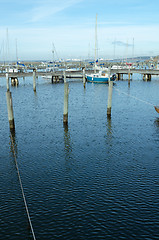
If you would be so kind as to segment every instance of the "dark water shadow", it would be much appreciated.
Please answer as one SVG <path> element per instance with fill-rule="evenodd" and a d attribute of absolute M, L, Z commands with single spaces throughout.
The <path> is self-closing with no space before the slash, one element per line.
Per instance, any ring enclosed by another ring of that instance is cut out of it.
<path fill-rule="evenodd" d="M 107 138 L 110 139 L 112 138 L 112 131 L 113 133 L 112 128 L 112 121 L 111 117 L 107 117 L 106 128 L 107 134 Z"/>
<path fill-rule="evenodd" d="M 10 137 L 9 135 L 10 139 L 10 144 L 9 142 L 10 147 L 10 151 L 12 155 L 14 158 L 17 157 L 18 153 L 18 148 L 17 144 L 16 133 L 15 129 L 10 129 Z"/>
<path fill-rule="evenodd" d="M 158 128 L 159 128 L 159 117 L 157 117 L 154 121 L 154 125 Z"/>
<path fill-rule="evenodd" d="M 154 122 L 155 132 L 157 135 L 158 137 L 159 133 L 159 117 L 155 118 Z"/>
<path fill-rule="evenodd" d="M 107 117 L 106 126 L 106 135 L 105 135 L 107 147 L 108 147 L 108 150 L 111 150 L 113 143 L 112 142 L 113 138 L 113 134 L 112 121 L 111 117 Z"/>
<path fill-rule="evenodd" d="M 68 125 L 65 124 L 63 125 L 64 129 L 64 147 L 65 155 L 66 159 L 69 159 L 72 152 L 72 149 L 71 138 L 69 130 Z"/>

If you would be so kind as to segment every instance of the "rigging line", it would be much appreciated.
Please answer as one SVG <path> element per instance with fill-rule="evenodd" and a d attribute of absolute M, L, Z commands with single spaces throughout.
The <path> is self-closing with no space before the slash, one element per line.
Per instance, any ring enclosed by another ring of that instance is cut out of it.
<path fill-rule="evenodd" d="M 27 215 L 30 226 L 33 237 L 34 240 L 36 240 L 33 228 L 31 221 L 31 220 L 27 204 L 23 188 L 21 179 L 19 170 L 18 165 L 16 158 L 15 150 L 14 148 L 14 144 L 12 136 L 12 135 L 11 133 L 11 138 L 13 150 L 13 153 L 15 161 L 17 171 L 20 184 L 21 189 L 24 202 L 26 211 L 27 213 Z"/>
<path fill-rule="evenodd" d="M 113 88 L 120 93 L 124 94 L 137 100 L 152 106 L 155 106 L 153 104 L 146 101 L 138 98 L 136 97 L 121 91 L 115 87 Z"/>

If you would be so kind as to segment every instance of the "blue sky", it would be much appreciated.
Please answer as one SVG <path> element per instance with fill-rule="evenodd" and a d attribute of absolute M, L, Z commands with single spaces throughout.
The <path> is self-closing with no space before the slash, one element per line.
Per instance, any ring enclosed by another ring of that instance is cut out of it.
<path fill-rule="evenodd" d="M 16 54 L 20 60 L 35 60 L 39 59 L 48 60 L 52 60 L 52 47 L 54 43 L 56 53 L 54 58 L 81 58 L 94 57 L 95 41 L 95 28 L 96 14 L 98 15 L 97 22 L 98 56 L 101 58 L 127 57 L 145 55 L 159 55 L 159 23 L 158 19 L 159 5 L 159 1 L 155 0 L 113 0 L 109 1 L 105 0 L 36 0 L 0 0 L 0 60 L 3 60 L 4 56 L 10 60 L 16 59 Z"/>

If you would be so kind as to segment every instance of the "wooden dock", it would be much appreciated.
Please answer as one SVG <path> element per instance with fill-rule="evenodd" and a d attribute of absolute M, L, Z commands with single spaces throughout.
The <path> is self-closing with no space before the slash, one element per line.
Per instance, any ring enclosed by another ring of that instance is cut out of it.
<path fill-rule="evenodd" d="M 63 81 L 64 77 L 64 72 L 65 72 L 66 79 L 67 78 L 76 78 L 83 79 L 83 70 L 78 70 L 78 71 L 58 71 L 52 72 L 40 71 L 36 71 L 36 77 L 42 76 L 51 79 L 52 83 L 54 82 Z M 159 69 L 136 69 L 132 68 L 128 69 L 129 68 L 124 68 L 122 69 L 111 69 L 111 73 L 117 75 L 117 79 L 120 80 L 123 78 L 123 75 L 135 74 L 139 74 L 143 75 L 143 80 L 147 80 L 150 81 L 152 75 L 159 75 Z M 26 72 L 8 73 L 8 77 L 11 79 L 16 79 L 23 78 L 31 76 L 33 76 L 33 71 L 28 71 Z M 85 70 L 85 74 L 89 74 L 94 72 L 93 69 L 91 70 Z M 6 73 L 0 73 L 0 77 L 6 77 Z"/>

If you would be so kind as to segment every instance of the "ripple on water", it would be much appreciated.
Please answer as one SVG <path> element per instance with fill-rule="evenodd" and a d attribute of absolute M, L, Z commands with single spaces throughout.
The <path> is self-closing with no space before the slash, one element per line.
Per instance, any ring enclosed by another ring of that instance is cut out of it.
<path fill-rule="evenodd" d="M 12 88 L 16 127 L 15 141 L 17 150 L 16 155 L 31 217 L 37 239 L 74 239 L 111 239 L 159 239 L 158 227 L 159 219 L 158 215 L 159 205 L 159 186 L 158 141 L 159 137 L 158 126 L 155 115 L 149 107 L 143 107 L 142 102 L 136 103 L 136 99 L 130 99 L 130 96 L 120 95 L 114 90 L 113 95 L 112 119 L 108 121 L 106 117 L 107 86 L 87 84 L 85 91 L 81 83 L 70 84 L 69 107 L 69 124 L 68 129 L 63 127 L 63 84 L 57 85 L 45 84 L 37 86 L 37 92 L 34 96 L 30 79 L 27 85 L 16 89 Z M 27 227 L 27 220 L 13 157 L 8 128 L 7 115 L 5 108 L 5 94 L 2 94 L 2 112 L 6 112 L 0 122 L 4 127 L 1 131 L 1 141 L 2 145 L 1 156 L 0 175 L 4 181 L 0 188 L 0 194 L 1 226 L 0 239 L 32 239 Z M 144 82 L 136 82 L 139 93 L 142 89 L 142 98 L 146 97 L 149 91 L 154 93 L 154 100 L 158 98 L 155 88 L 155 84 L 150 84 L 148 89 Z M 134 94 L 138 97 L 134 81 L 129 90 L 129 94 Z M 119 82 L 122 91 L 127 91 L 127 82 Z"/>

